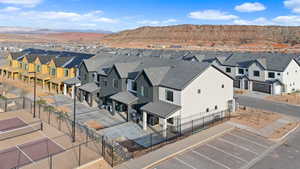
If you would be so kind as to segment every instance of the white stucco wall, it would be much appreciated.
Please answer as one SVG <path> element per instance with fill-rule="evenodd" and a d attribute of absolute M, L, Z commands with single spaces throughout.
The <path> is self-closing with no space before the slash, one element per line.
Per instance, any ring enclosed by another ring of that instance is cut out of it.
<path fill-rule="evenodd" d="M 163 87 L 159 87 L 159 100 L 174 104 L 180 106 L 181 106 L 181 91 L 176 90 L 168 88 Z M 166 90 L 174 91 L 173 92 L 173 97 L 174 101 L 172 102 L 171 102 L 167 100 L 166 99 Z"/>
<path fill-rule="evenodd" d="M 292 60 L 286 68 L 282 75 L 282 82 L 284 83 L 287 94 L 288 93 L 292 92 L 296 90 L 300 90 L 300 68 L 298 64 L 293 60 Z"/>
<path fill-rule="evenodd" d="M 181 114 L 181 118 L 189 117 L 189 116 L 201 114 L 201 112 L 203 116 L 219 111 L 228 109 L 228 101 L 233 100 L 233 80 L 213 67 L 210 67 L 184 89 L 181 94 L 181 107 L 182 105 Z M 209 108 L 210 112 L 206 113 L 206 108 Z M 200 89 L 202 93 L 198 94 L 198 89 Z M 215 106 L 219 107 L 215 110 Z M 224 85 L 224 88 L 221 87 Z"/>
<path fill-rule="evenodd" d="M 249 66 L 248 71 L 248 77 L 252 80 L 260 81 L 264 81 L 266 80 L 268 75 L 267 76 L 267 72 L 257 63 L 255 62 Z M 258 71 L 260 72 L 260 76 L 254 76 L 254 71 Z"/>

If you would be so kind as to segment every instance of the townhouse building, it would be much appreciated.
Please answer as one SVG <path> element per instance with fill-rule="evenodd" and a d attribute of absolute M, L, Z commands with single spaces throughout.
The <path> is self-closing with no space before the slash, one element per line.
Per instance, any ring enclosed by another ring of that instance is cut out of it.
<path fill-rule="evenodd" d="M 219 112 L 234 111 L 233 84 L 233 79 L 214 65 L 207 63 L 193 63 L 181 60 L 165 59 L 154 57 L 122 56 L 104 56 L 89 59 L 83 61 L 79 68 L 79 78 L 81 82 L 79 89 L 79 98 L 92 106 L 98 106 L 109 110 L 113 114 L 117 112 L 125 112 L 127 120 L 141 119 L 145 131 L 148 125 L 161 125 L 164 129 L 184 123 L 194 118 L 198 118 Z"/>
<path fill-rule="evenodd" d="M 216 66 L 223 71 L 229 75 L 235 78 L 234 87 L 237 88 L 252 91 L 256 91 L 270 94 L 277 95 L 284 93 L 291 93 L 300 90 L 300 72 L 299 59 L 296 54 L 269 53 L 234 53 L 227 56 L 222 56 L 201 60 L 204 62 L 208 62 Z"/>
<path fill-rule="evenodd" d="M 64 80 L 75 78 L 77 72 L 77 68 L 83 59 L 87 59 L 93 56 L 89 54 L 84 54 L 68 52 L 52 51 L 41 50 L 33 49 L 26 49 L 21 52 L 11 53 L 7 56 L 8 64 L 0 67 L 0 74 L 4 77 L 12 79 L 18 79 L 23 81 L 26 83 L 32 83 L 36 79 L 38 85 L 43 88 L 56 93 L 62 93 L 67 89 L 64 89 Z"/>

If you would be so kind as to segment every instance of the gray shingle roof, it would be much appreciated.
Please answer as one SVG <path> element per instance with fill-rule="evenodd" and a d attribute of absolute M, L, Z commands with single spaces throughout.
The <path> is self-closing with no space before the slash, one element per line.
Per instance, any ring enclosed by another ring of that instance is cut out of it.
<path fill-rule="evenodd" d="M 76 77 L 72 78 L 71 78 L 64 81 L 65 84 L 72 85 L 81 83 L 81 81 Z"/>
<path fill-rule="evenodd" d="M 141 110 L 158 116 L 163 118 L 167 118 L 181 109 L 181 107 L 177 105 L 176 105 L 161 101 L 157 101 L 159 102 L 151 102 L 141 107 Z"/>
<path fill-rule="evenodd" d="M 136 96 L 129 92 L 125 91 L 126 92 L 120 92 L 110 97 L 110 98 L 114 100 L 128 105 L 133 103 L 137 101 L 139 99 Z"/>
<path fill-rule="evenodd" d="M 79 87 L 80 90 L 86 91 L 90 93 L 96 92 L 96 91 L 100 90 L 100 87 L 97 86 L 96 83 L 89 83 L 85 84 Z"/>

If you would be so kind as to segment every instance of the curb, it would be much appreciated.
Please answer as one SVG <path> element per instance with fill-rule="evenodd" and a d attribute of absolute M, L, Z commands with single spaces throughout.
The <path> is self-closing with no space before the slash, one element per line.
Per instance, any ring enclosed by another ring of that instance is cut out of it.
<path fill-rule="evenodd" d="M 171 158 L 183 152 L 193 148 L 208 141 L 224 134 L 235 129 L 235 127 L 231 127 L 233 128 L 230 128 L 219 133 L 215 135 L 201 141 L 195 144 L 183 149 L 182 150 L 177 152 L 165 157 L 158 161 L 156 161 L 153 163 L 149 165 L 142 168 L 143 169 L 147 169 L 155 165 Z"/>
<path fill-rule="evenodd" d="M 295 127 L 287 133 L 281 137 L 276 139 L 269 139 L 276 142 L 279 142 L 286 138 L 286 137 L 299 128 L 300 124 L 299 121 L 296 127 Z"/>

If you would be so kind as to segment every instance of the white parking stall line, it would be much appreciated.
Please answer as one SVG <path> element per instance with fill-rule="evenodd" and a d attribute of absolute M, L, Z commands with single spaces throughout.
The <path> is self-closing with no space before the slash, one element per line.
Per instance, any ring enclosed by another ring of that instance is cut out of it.
<path fill-rule="evenodd" d="M 227 134 L 241 139 L 249 142 L 264 148 L 266 149 L 270 148 L 266 146 L 261 144 L 248 139 L 243 137 L 239 136 L 236 135 L 231 133 L 227 133 Z"/>
<path fill-rule="evenodd" d="M 205 144 L 208 146 L 216 150 L 224 153 L 230 156 L 242 161 L 242 162 L 247 163 L 247 161 L 241 158 L 234 155 L 223 150 L 210 144 Z"/>
<path fill-rule="evenodd" d="M 214 163 L 227 169 L 231 169 L 231 168 L 215 160 L 211 158 L 196 151 L 192 150 L 192 152 L 204 158 L 208 159 L 208 160 L 213 162 Z"/>
<path fill-rule="evenodd" d="M 259 155 L 259 154 L 247 148 L 237 144 L 231 142 L 222 138 L 218 138 L 218 140 L 225 142 L 232 145 L 240 148 L 251 153 L 255 154 L 256 156 Z"/>
<path fill-rule="evenodd" d="M 198 169 L 196 168 L 182 160 L 177 157 L 174 158 L 174 159 L 187 166 L 193 169 Z"/>

